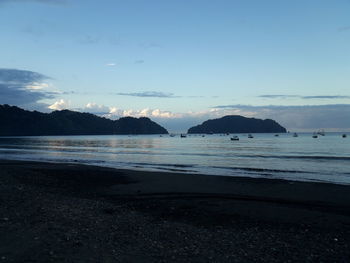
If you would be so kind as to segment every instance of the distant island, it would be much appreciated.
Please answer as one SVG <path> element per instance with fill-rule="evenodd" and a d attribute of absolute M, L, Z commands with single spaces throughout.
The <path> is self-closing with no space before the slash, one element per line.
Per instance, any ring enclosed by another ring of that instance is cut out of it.
<path fill-rule="evenodd" d="M 265 119 L 265 120 L 253 118 L 247 118 L 242 116 L 236 115 L 229 115 L 221 118 L 217 119 L 208 120 L 199 125 L 190 128 L 188 131 L 189 134 L 200 133 L 198 134 L 205 133 L 285 133 L 287 130 L 275 121 L 270 119 Z"/>
<path fill-rule="evenodd" d="M 94 115 L 89 113 L 82 113 L 68 110 L 56 111 L 49 113 L 43 113 L 36 111 L 28 111 L 15 106 L 4 105 L 0 105 L 0 136 L 28 136 L 51 135 L 92 135 L 133 134 L 168 134 L 168 131 L 160 125 L 145 117 L 136 118 L 130 117 L 124 117 L 117 120 L 112 120 Z"/>

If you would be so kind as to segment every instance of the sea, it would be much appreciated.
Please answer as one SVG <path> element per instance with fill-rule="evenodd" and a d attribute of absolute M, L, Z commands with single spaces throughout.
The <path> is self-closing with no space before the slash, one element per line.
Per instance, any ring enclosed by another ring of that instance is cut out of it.
<path fill-rule="evenodd" d="M 172 172 L 188 174 L 205 174 L 215 176 L 233 176 L 278 179 L 297 181 L 327 182 L 337 184 L 350 184 L 350 136 L 343 138 L 341 133 L 329 133 L 314 139 L 310 133 L 299 133 L 297 138 L 291 132 L 283 134 L 253 134 L 253 138 L 248 138 L 248 134 L 238 134 L 188 135 L 184 139 L 178 134 L 174 136 L 166 135 L 119 135 L 97 136 L 62 136 L 0 137 L 0 159 L 36 161 L 60 163 L 76 163 L 123 169 Z M 238 135 L 239 141 L 234 141 L 229 139 L 234 135 Z"/>

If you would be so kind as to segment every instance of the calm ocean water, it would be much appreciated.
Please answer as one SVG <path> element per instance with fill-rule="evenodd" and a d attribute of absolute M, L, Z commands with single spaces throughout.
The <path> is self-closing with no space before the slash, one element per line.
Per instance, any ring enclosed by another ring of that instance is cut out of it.
<path fill-rule="evenodd" d="M 126 136 L 117 135 L 107 136 L 56 136 L 34 137 L 0 137 L 0 159 L 8 159 L 57 162 L 71 162 L 118 168 L 149 170 L 189 173 L 199 173 L 215 175 L 275 178 L 303 181 L 318 181 L 342 184 L 350 184 L 350 137 L 342 138 L 340 133 L 329 133 L 316 139 L 305 133 L 295 137 L 290 134 L 281 134 L 277 137 L 272 134 L 253 134 L 255 138 L 248 138 L 246 134 L 239 134 L 240 141 L 231 141 L 230 136 L 216 135 L 190 135 L 186 138 L 154 135 Z"/>

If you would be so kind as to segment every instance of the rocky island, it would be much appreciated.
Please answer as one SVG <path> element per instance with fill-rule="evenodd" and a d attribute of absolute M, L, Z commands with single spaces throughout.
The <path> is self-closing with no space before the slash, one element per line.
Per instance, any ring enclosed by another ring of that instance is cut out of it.
<path fill-rule="evenodd" d="M 94 115 L 95 114 L 77 112 L 68 110 L 56 111 L 49 113 L 43 113 L 36 111 L 27 111 L 15 106 L 4 105 L 0 105 L 0 136 L 29 136 L 52 135 L 101 135 L 124 134 L 165 134 L 169 133 L 166 129 L 146 117 L 137 118 L 129 117 L 124 117 L 117 120 L 112 120 Z"/>
<path fill-rule="evenodd" d="M 249 118 L 237 115 L 229 115 L 221 118 L 217 119 L 208 120 L 199 125 L 190 128 L 188 131 L 189 134 L 198 133 L 285 133 L 287 130 L 275 121 L 270 119 L 265 119 L 265 120 L 253 118 Z"/>

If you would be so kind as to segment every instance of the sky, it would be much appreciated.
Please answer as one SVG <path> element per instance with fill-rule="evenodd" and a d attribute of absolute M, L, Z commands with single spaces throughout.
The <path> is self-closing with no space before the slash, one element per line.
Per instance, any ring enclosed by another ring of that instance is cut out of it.
<path fill-rule="evenodd" d="M 232 114 L 261 118 L 272 118 L 291 131 L 304 131 L 322 128 L 328 130 L 350 130 L 350 0 L 344 0 L 176 0 L 99 0 L 0 0 L 0 104 L 14 105 L 30 110 L 49 111 L 67 109 L 93 113 L 113 119 L 125 116 L 147 116 L 161 124 L 170 131 L 185 131 L 207 119 Z"/>

